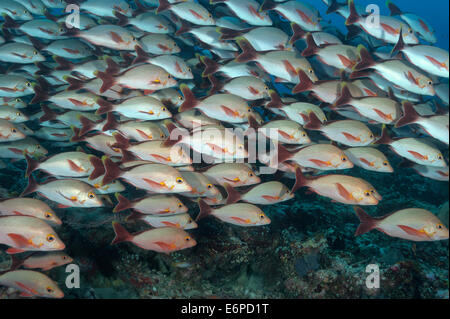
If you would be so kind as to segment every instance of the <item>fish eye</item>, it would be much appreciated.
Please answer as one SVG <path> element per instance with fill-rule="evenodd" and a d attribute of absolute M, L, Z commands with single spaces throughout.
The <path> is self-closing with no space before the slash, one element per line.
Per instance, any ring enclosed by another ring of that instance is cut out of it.
<path fill-rule="evenodd" d="M 443 158 L 441 154 L 440 154 L 437 156 L 438 160 L 442 160 Z"/>
<path fill-rule="evenodd" d="M 191 224 L 193 221 L 190 217 L 187 222 L 189 224 Z"/>
<path fill-rule="evenodd" d="M 346 160 L 348 159 L 344 156 L 340 159 L 344 162 L 348 161 Z"/>
<path fill-rule="evenodd" d="M 88 193 L 88 198 L 92 199 L 95 198 L 95 194 L 93 192 L 89 192 L 91 193 Z"/>
<path fill-rule="evenodd" d="M 310 72 L 308 73 L 313 74 L 314 72 L 315 71 L 311 68 L 307 70 Z"/>
<path fill-rule="evenodd" d="M 47 239 L 48 242 L 53 242 L 55 240 L 55 236 L 51 234 L 48 234 L 46 239 Z"/>
<path fill-rule="evenodd" d="M 268 86 L 264 86 L 264 90 L 268 91 L 269 89 L 269 87 Z"/>
<path fill-rule="evenodd" d="M 16 128 L 12 128 L 11 131 L 12 133 L 16 133 L 17 131 L 17 129 Z"/>
<path fill-rule="evenodd" d="M 306 137 L 306 133 L 304 131 L 302 134 L 302 137 Z"/>
<path fill-rule="evenodd" d="M 205 186 L 209 189 L 210 189 L 214 186 L 212 184 L 208 184 Z"/>
<path fill-rule="evenodd" d="M 163 106 L 162 108 L 161 106 L 161 110 L 164 112 L 167 111 L 167 108 Z"/>
<path fill-rule="evenodd" d="M 438 229 L 442 229 L 443 227 L 443 225 L 442 224 L 438 224 L 437 227 Z"/>
<path fill-rule="evenodd" d="M 49 293 L 53 293 L 54 291 L 54 289 L 53 288 L 49 286 L 49 287 L 46 288 L 46 291 Z"/>
<path fill-rule="evenodd" d="M 265 218 L 265 215 L 263 214 L 259 214 L 259 217 L 261 220 Z"/>
<path fill-rule="evenodd" d="M 187 69 L 188 72 L 191 72 L 191 68 L 189 66 Z"/>
<path fill-rule="evenodd" d="M 42 147 L 39 145 L 37 145 L 36 148 L 39 149 Z"/>
<path fill-rule="evenodd" d="M 180 100 L 183 100 L 183 97 L 182 96 L 178 96 L 179 101 Z"/>
<path fill-rule="evenodd" d="M 251 112 L 252 111 L 250 107 L 249 109 L 248 107 L 247 112 Z"/>
<path fill-rule="evenodd" d="M 375 193 L 375 190 L 373 189 L 369 191 L 373 194 Z"/>
<path fill-rule="evenodd" d="M 254 177 L 254 173 L 253 172 L 249 172 L 248 175 L 250 177 Z"/>
<path fill-rule="evenodd" d="M 61 28 L 60 27 L 59 32 L 64 32 L 64 30 L 65 29 Z"/>
<path fill-rule="evenodd" d="M 37 49 L 36 51 L 35 49 L 33 52 L 34 55 L 37 55 L 38 53 Z"/>
<path fill-rule="evenodd" d="M 44 216 L 49 219 L 50 218 L 53 216 L 50 212 L 45 212 L 45 215 Z"/>
<path fill-rule="evenodd" d="M 365 194 L 366 197 L 369 197 L 371 195 L 370 191 L 366 191 Z"/>
<path fill-rule="evenodd" d="M 31 82 L 26 82 L 26 86 L 29 87 L 32 85 Z"/>
<path fill-rule="evenodd" d="M 189 236 L 187 236 L 184 238 L 186 242 L 189 242 L 191 239 L 191 237 Z"/>
<path fill-rule="evenodd" d="M 210 12 L 208 15 L 209 18 L 212 18 L 212 14 Z"/>
<path fill-rule="evenodd" d="M 136 37 L 133 36 L 132 39 L 132 41 L 136 41 Z"/>
<path fill-rule="evenodd" d="M 410 27 L 408 30 L 408 33 L 412 34 L 413 32 L 413 31 Z"/>
<path fill-rule="evenodd" d="M 21 116 L 21 113 L 20 112 L 16 112 L 16 116 Z"/>
<path fill-rule="evenodd" d="M 165 137 L 165 134 L 161 134 L 160 137 L 163 138 Z"/>
<path fill-rule="evenodd" d="M 182 208 L 184 205 L 182 203 L 178 203 L 178 208 Z"/>
<path fill-rule="evenodd" d="M 180 177 L 176 179 L 176 183 L 180 184 L 184 182 L 183 178 Z"/>
<path fill-rule="evenodd" d="M 388 162 L 386 161 L 384 161 L 383 164 L 383 166 L 388 166 Z"/>
<path fill-rule="evenodd" d="M 20 98 L 16 98 L 15 101 L 17 102 L 21 102 L 21 99 Z"/>
<path fill-rule="evenodd" d="M 167 77 L 169 79 L 171 79 L 172 77 L 169 73 Z"/>
<path fill-rule="evenodd" d="M 429 86 L 433 85 L 433 82 L 432 81 L 428 81 L 428 85 L 431 85 Z"/>
<path fill-rule="evenodd" d="M 373 139 L 374 137 L 373 133 L 372 135 L 371 133 L 369 136 L 370 139 Z"/>
<path fill-rule="evenodd" d="M 62 257 L 63 260 L 67 260 L 67 257 L 65 256 Z"/>

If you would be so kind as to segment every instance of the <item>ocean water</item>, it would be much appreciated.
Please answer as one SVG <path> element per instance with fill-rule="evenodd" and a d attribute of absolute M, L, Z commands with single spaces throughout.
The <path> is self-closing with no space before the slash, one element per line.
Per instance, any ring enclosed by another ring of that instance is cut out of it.
<path fill-rule="evenodd" d="M 255 227 L 240 227 L 209 217 L 198 221 L 198 228 L 188 231 L 197 242 L 197 246 L 168 254 L 145 250 L 130 243 L 110 244 L 115 235 L 111 223 L 118 222 L 132 233 L 147 230 L 151 227 L 140 221 L 127 221 L 130 210 L 113 214 L 112 209 L 117 202 L 113 194 L 108 194 L 111 204 L 98 208 L 59 208 L 56 203 L 34 194 L 26 196 L 41 199 L 47 202 L 61 219 L 64 224 L 54 228 L 66 246 L 65 252 L 74 259 L 76 288 L 67 284 L 66 265 L 42 272 L 55 281 L 68 299 L 83 298 L 265 298 L 269 299 L 292 298 L 312 299 L 335 298 L 422 298 L 427 299 L 448 298 L 449 251 L 448 240 L 415 242 L 389 236 L 376 230 L 354 237 L 359 222 L 352 205 L 341 204 L 302 188 L 296 192 L 294 199 L 274 205 L 259 206 L 271 221 L 270 225 Z M 439 181 L 421 176 L 412 169 L 402 165 L 402 158 L 384 145 L 378 148 L 386 155 L 394 169 L 393 173 L 372 172 L 355 166 L 350 170 L 325 172 L 349 175 L 367 180 L 383 197 L 378 205 L 362 207 L 371 216 L 380 217 L 405 208 L 416 207 L 428 210 L 434 214 L 448 227 L 448 181 Z M 399 0 L 394 3 L 404 11 L 419 14 L 434 27 L 438 42 L 434 45 L 449 50 L 449 2 L 440 0 L 423 1 Z M 0 155 L 4 167 L 0 168 L 0 199 L 17 198 L 28 184 L 24 175 L 27 165 L 24 159 L 14 161 Z M 47 149 L 51 155 L 74 150 L 80 145 L 86 152 L 102 157 L 103 153 L 89 148 L 83 141 L 67 147 L 56 146 L 54 141 L 38 138 L 39 143 Z M 325 15 L 326 7 L 320 0 L 304 0 L 319 9 L 324 21 L 345 33 L 344 19 L 336 14 Z M 191 58 L 200 51 L 205 55 L 208 50 L 197 46 L 193 48 L 180 43 L 183 50 L 179 55 L 186 59 Z M 120 194 L 131 200 L 147 195 L 144 191 L 125 183 L 127 189 Z M 295 180 L 278 174 L 260 176 L 263 182 L 277 180 L 291 188 Z M 181 197 L 191 217 L 195 218 L 199 212 L 198 204 L 185 197 Z M 0 245 L 0 268 L 7 269 L 10 261 L 6 245 Z M 18 293 L 0 285 L 0 299 L 21 298 Z M 382 14 L 389 14 L 384 1 L 355 0 L 358 5 L 378 4 Z M 273 82 L 271 86 L 288 97 L 293 86 Z M 373 287 L 367 284 L 368 275 L 373 272 L 379 274 L 379 286 Z M 448 146 L 433 139 L 437 146 L 448 163 L 449 155 Z M 405 130 L 395 134 L 405 136 L 427 136 L 422 132 Z M 23 111 L 30 115 L 40 111 L 40 105 L 29 105 Z M 320 133 L 307 130 L 312 141 L 325 140 Z M 267 122 L 275 117 L 260 107 L 258 111 Z M 40 183 L 49 177 L 45 172 L 35 172 L 34 176 Z M 10 68 L 18 65 L 0 62 L 2 75 Z M 26 123 L 33 130 L 39 129 L 40 123 L 35 120 Z M 373 125 L 374 134 L 381 135 L 381 125 Z M 332 119 L 342 119 L 329 110 L 325 113 Z M 290 30 L 285 22 L 279 26 L 289 34 Z M 304 44 L 298 43 L 297 48 L 302 49 Z M 29 103 L 32 96 L 23 98 Z M 106 52 L 114 56 L 114 49 Z M 271 17 L 278 16 L 272 11 Z M 16 256 L 26 257 L 27 253 Z"/>

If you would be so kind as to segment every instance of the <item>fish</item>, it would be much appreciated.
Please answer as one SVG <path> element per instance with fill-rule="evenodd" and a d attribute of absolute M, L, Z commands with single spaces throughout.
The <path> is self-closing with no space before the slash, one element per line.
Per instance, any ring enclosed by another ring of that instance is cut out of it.
<path fill-rule="evenodd" d="M 118 222 L 113 222 L 113 225 L 115 236 L 111 244 L 114 245 L 123 242 L 130 242 L 139 247 L 146 250 L 151 250 L 168 254 L 172 252 L 177 251 L 195 246 L 197 244 L 194 238 L 182 229 L 174 227 L 164 227 L 147 230 L 139 233 L 131 234 L 122 226 Z"/>
<path fill-rule="evenodd" d="M 387 131 L 386 127 L 383 127 L 382 134 L 380 138 L 376 140 L 375 144 L 382 144 L 389 145 L 392 150 L 400 156 L 418 164 L 444 168 L 448 166 L 441 152 L 433 146 L 417 138 L 407 137 L 395 139 L 392 139 Z"/>
<path fill-rule="evenodd" d="M 19 197 L 17 198 L 13 198 L 7 199 L 0 201 L 0 216 L 28 216 L 35 217 L 53 224 L 59 225 L 63 224 L 61 220 L 53 210 L 44 202 L 40 200 L 32 198 Z"/>
<path fill-rule="evenodd" d="M 20 291 L 22 297 L 35 297 L 33 296 L 48 298 L 55 298 L 59 299 L 64 297 L 64 293 L 60 289 L 55 282 L 45 275 L 41 273 L 35 271 L 27 270 L 15 270 L 13 271 L 9 271 L 0 275 L 0 285 L 10 287 L 16 289 Z"/>
<path fill-rule="evenodd" d="M 245 164 L 239 163 L 223 163 L 215 165 L 206 168 L 201 172 L 210 179 L 216 185 L 223 185 L 227 183 L 235 187 L 252 185 L 261 183 L 261 179 L 255 173 L 252 168 Z"/>
<path fill-rule="evenodd" d="M 378 172 L 390 173 L 394 172 L 394 170 L 388 159 L 381 151 L 376 148 L 372 147 L 352 147 L 344 150 L 344 152 L 352 163 L 367 170 Z"/>
<path fill-rule="evenodd" d="M 403 102 L 403 116 L 396 122 L 395 127 L 401 127 L 412 124 L 417 124 L 421 126 L 427 134 L 436 139 L 448 145 L 449 143 L 449 115 L 442 115 L 420 116 L 413 106 L 411 102 Z"/>
<path fill-rule="evenodd" d="M 309 122 L 303 127 L 308 130 L 317 130 L 319 131 L 333 141 L 341 143 L 348 146 L 366 146 L 375 141 L 375 136 L 367 126 L 362 122 L 351 120 L 343 120 L 333 121 L 330 123 L 322 123 L 312 111 L 309 115 Z"/>
<path fill-rule="evenodd" d="M 358 236 L 366 233 L 375 228 L 389 236 L 400 238 L 412 241 L 432 241 L 449 239 L 449 231 L 434 214 L 427 210 L 419 208 L 407 208 L 396 211 L 382 217 L 374 218 L 367 214 L 364 210 L 359 207 L 355 207 L 355 211 L 361 223 L 356 231 L 355 236 Z"/>
<path fill-rule="evenodd" d="M 302 187 L 307 187 L 312 191 L 318 194 L 329 198 L 338 203 L 358 205 L 377 205 L 382 198 L 381 196 L 371 184 L 360 178 L 346 175 L 339 175 L 335 174 L 323 175 L 307 178 L 303 176 L 301 169 L 297 168 L 296 170 L 297 182 L 293 189 L 295 190 Z"/>
<path fill-rule="evenodd" d="M 70 256 L 63 252 L 58 251 L 58 252 L 33 253 L 25 258 L 20 258 L 15 255 L 11 255 L 12 259 L 11 268 L 15 270 L 19 268 L 36 269 L 40 269 L 43 271 L 47 271 L 52 269 L 56 267 L 62 266 L 73 262 L 73 260 Z"/>
<path fill-rule="evenodd" d="M 16 125 L 6 120 L 0 119 L 0 143 L 7 142 L 12 142 L 24 139 L 26 136 L 22 131 L 18 129 Z"/>
<path fill-rule="evenodd" d="M 197 215 L 197 220 L 205 217 L 210 215 L 226 223 L 238 226 L 244 227 L 248 227 L 261 226 L 270 224 L 271 220 L 267 217 L 261 209 L 256 206 L 252 204 L 246 203 L 236 203 L 227 205 L 217 208 L 212 208 L 208 205 L 202 200 L 199 201 L 200 212 L 198 216 Z"/>
<path fill-rule="evenodd" d="M 186 206 L 175 196 L 162 194 L 158 195 L 154 195 L 142 198 L 131 201 L 125 197 L 118 193 L 115 194 L 118 201 L 118 204 L 114 207 L 113 212 L 117 213 L 127 209 L 132 209 L 137 212 L 144 215 L 162 215 L 167 216 L 181 214 L 186 213 L 188 210 Z"/>
<path fill-rule="evenodd" d="M 46 198 L 57 203 L 61 208 L 74 207 L 102 207 L 103 203 L 92 187 L 88 184 L 77 180 L 65 179 L 48 180 L 42 184 L 38 184 L 31 175 L 28 180 L 28 185 L 22 193 L 21 196 L 25 196 L 32 193 L 37 192 Z"/>
<path fill-rule="evenodd" d="M 29 216 L 12 215 L 10 216 L 0 216 L 0 243 L 4 244 L 10 247 L 5 251 L 9 254 L 14 254 L 26 251 L 56 251 L 65 249 L 65 245 L 50 225 L 41 219 Z"/>
<path fill-rule="evenodd" d="M 126 220 L 129 221 L 136 220 L 140 220 L 155 228 L 168 227 L 172 227 L 179 228 L 187 230 L 194 229 L 198 227 L 197 223 L 186 213 L 182 214 L 170 215 L 156 215 L 142 214 L 135 212 L 128 216 Z"/>
<path fill-rule="evenodd" d="M 241 193 L 229 184 L 224 184 L 228 195 L 225 203 L 230 204 L 234 203 L 238 201 L 242 201 L 253 204 L 262 205 L 271 205 L 289 200 L 295 197 L 292 191 L 280 182 L 276 181 L 272 181 L 264 183 L 253 186 L 247 190 L 246 190 Z"/>

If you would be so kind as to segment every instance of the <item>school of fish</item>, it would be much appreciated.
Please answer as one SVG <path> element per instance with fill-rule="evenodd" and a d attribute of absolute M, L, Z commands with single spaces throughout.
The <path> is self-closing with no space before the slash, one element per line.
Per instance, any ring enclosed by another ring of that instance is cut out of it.
<path fill-rule="evenodd" d="M 126 220 L 148 224 L 147 230 L 131 234 L 124 223 L 112 222 L 115 236 L 111 244 L 128 242 L 145 250 L 166 253 L 191 248 L 197 244 L 192 229 L 199 227 L 199 220 L 209 216 L 238 227 L 265 226 L 271 222 L 263 207 L 294 199 L 296 190 L 303 188 L 341 204 L 353 205 L 360 222 L 356 236 L 376 229 L 390 236 L 413 241 L 448 240 L 448 230 L 432 212 L 416 207 L 383 213 L 384 217 L 371 217 L 359 206 L 376 205 L 382 200 L 384 189 L 376 190 L 369 181 L 345 174 L 354 166 L 388 176 L 396 172 L 389 159 L 401 156 L 403 168 L 413 169 L 425 178 L 448 182 L 449 106 L 449 52 L 434 45 L 437 40 L 432 26 L 418 15 L 401 11 L 392 1 L 386 2 L 391 15 L 381 15 L 376 26 L 367 11 L 355 1 L 322 0 L 327 7 L 327 15 L 341 15 L 348 34 L 328 23 L 315 6 L 296 0 L 184 0 L 66 0 L 1 0 L 2 29 L 0 36 L 0 157 L 2 167 L 26 160 L 26 169 L 16 179 L 28 178 L 28 185 L 19 197 L 0 200 L 0 243 L 12 257 L 11 268 L 0 273 L 0 285 L 18 289 L 24 297 L 62 298 L 64 294 L 55 282 L 42 272 L 74 261 L 64 251 L 67 245 L 58 237 L 58 229 L 65 226 L 54 209 L 109 207 L 115 199 L 111 213 L 130 212 Z M 264 132 L 265 142 L 274 152 L 254 155 L 249 149 L 258 132 Z M 70 3 L 79 6 L 78 20 L 64 10 Z M 292 179 L 290 188 L 278 180 Z M 273 170 L 268 174 L 260 173 L 262 167 Z M 145 196 L 134 196 L 138 189 Z"/>

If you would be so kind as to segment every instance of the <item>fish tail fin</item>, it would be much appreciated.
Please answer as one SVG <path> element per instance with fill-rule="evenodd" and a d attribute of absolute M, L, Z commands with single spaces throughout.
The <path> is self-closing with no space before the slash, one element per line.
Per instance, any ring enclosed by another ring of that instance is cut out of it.
<path fill-rule="evenodd" d="M 240 37 L 236 38 L 237 45 L 238 44 L 242 51 L 235 59 L 236 62 L 243 63 L 253 61 L 257 58 L 258 54 L 256 50 L 252 47 L 248 40 L 243 37 Z"/>
<path fill-rule="evenodd" d="M 235 30 L 227 28 L 221 27 L 219 27 L 215 30 L 221 34 L 219 39 L 222 40 L 232 40 L 240 36 L 245 32 L 241 30 Z"/>
<path fill-rule="evenodd" d="M 81 129 L 80 127 L 79 135 L 82 136 L 91 131 L 94 130 L 95 124 L 97 123 L 95 123 L 84 116 L 80 114 L 79 118 L 78 118 L 81 124 Z"/>
<path fill-rule="evenodd" d="M 116 142 L 113 147 L 117 147 L 121 149 L 125 149 L 125 150 L 129 148 L 131 144 L 130 145 L 130 141 L 121 134 L 117 132 L 112 134 Z"/>
<path fill-rule="evenodd" d="M 35 85 L 33 88 L 35 94 L 33 98 L 30 103 L 33 104 L 39 103 L 48 100 L 50 96 L 49 95 L 45 90 L 38 85 Z"/>
<path fill-rule="evenodd" d="M 179 108 L 179 112 L 181 112 L 189 110 L 195 107 L 198 103 L 198 101 L 190 89 L 186 84 L 180 84 L 180 89 L 184 97 L 184 101 L 180 107 Z"/>
<path fill-rule="evenodd" d="M 26 174 L 25 172 L 25 177 L 30 177 L 31 173 L 37 169 L 39 165 L 39 163 L 38 161 L 33 159 L 29 156 L 26 154 L 24 154 L 26 161 L 27 165 Z"/>
<path fill-rule="evenodd" d="M 6 14 L 3 15 L 4 22 L 2 26 L 2 28 L 12 29 L 16 29 L 20 27 L 20 25 L 13 19 L 8 15 Z"/>
<path fill-rule="evenodd" d="M 120 167 L 107 156 L 106 155 L 102 157 L 102 161 L 105 169 L 105 173 L 102 180 L 102 185 L 106 185 L 110 183 L 114 180 L 118 178 L 122 173 Z"/>
<path fill-rule="evenodd" d="M 59 65 L 54 69 L 59 70 L 72 70 L 74 67 L 74 63 L 71 62 L 64 58 L 57 56 L 52 56 L 53 60 Z"/>
<path fill-rule="evenodd" d="M 308 185 L 308 180 L 303 174 L 300 166 L 296 165 L 295 172 L 295 182 L 291 190 L 290 189 L 291 194 L 292 194 L 299 189 Z"/>
<path fill-rule="evenodd" d="M 41 108 L 44 113 L 39 119 L 39 121 L 40 123 L 48 121 L 55 120 L 56 119 L 58 114 L 55 112 L 49 107 L 45 105 L 42 105 Z"/>
<path fill-rule="evenodd" d="M 297 23 L 292 22 L 291 25 L 292 32 L 293 34 L 289 41 L 290 44 L 294 44 L 297 41 L 305 37 L 306 35 L 306 31 L 301 28 Z"/>
<path fill-rule="evenodd" d="M 274 9 L 277 5 L 277 3 L 271 0 L 265 0 L 261 6 L 259 10 L 260 11 L 265 11 Z"/>
<path fill-rule="evenodd" d="M 176 139 L 172 134 L 175 130 L 179 129 L 174 123 L 170 122 L 166 124 L 166 125 L 168 132 L 169 132 L 168 137 L 163 143 L 163 146 L 166 147 L 171 147 L 173 146 L 182 140 L 183 136 L 183 134 L 178 134 L 181 132 L 175 132 Z"/>
<path fill-rule="evenodd" d="M 8 271 L 11 271 L 16 270 L 23 265 L 25 259 L 23 259 L 14 254 L 13 254 L 9 256 L 11 257 L 11 263 Z"/>
<path fill-rule="evenodd" d="M 278 163 L 280 163 L 284 162 L 290 158 L 292 157 L 293 153 L 291 152 L 287 149 L 280 143 L 278 143 L 277 148 L 277 155 Z"/>
<path fill-rule="evenodd" d="M 313 88 L 314 84 L 308 76 L 303 70 L 299 69 L 298 72 L 299 79 L 299 83 L 293 88 L 292 93 L 295 94 L 311 90 Z"/>
<path fill-rule="evenodd" d="M 304 128 L 311 130 L 320 130 L 322 127 L 322 123 L 315 113 L 314 112 L 310 112 L 308 118 L 309 119 L 307 123 L 304 126 Z"/>
<path fill-rule="evenodd" d="M 175 35 L 178 36 L 182 34 L 184 34 L 192 30 L 192 26 L 190 24 L 183 20 L 181 20 L 181 25 L 179 29 L 175 32 Z"/>
<path fill-rule="evenodd" d="M 350 13 L 345 23 L 345 25 L 351 25 L 357 23 L 360 19 L 361 18 L 357 13 L 355 5 L 354 0 L 348 0 L 348 5 Z"/>
<path fill-rule="evenodd" d="M 69 91 L 79 90 L 83 88 L 85 83 L 82 81 L 69 76 L 64 76 L 63 79 L 67 82 L 69 83 L 69 87 L 66 89 Z"/>
<path fill-rule="evenodd" d="M 354 66 L 353 71 L 359 71 L 367 69 L 375 65 L 376 63 L 370 53 L 364 45 L 359 45 L 357 49 L 358 53 L 360 57 L 360 61 Z"/>
<path fill-rule="evenodd" d="M 205 202 L 201 199 L 198 202 L 199 207 L 200 211 L 196 218 L 196 222 L 197 221 L 210 215 L 212 212 L 213 211 L 211 207 Z"/>
<path fill-rule="evenodd" d="M 416 111 L 413 106 L 411 102 L 405 101 L 402 103 L 403 109 L 403 116 L 399 119 L 395 125 L 396 128 L 408 125 L 417 121 L 420 117 L 420 116 Z"/>
<path fill-rule="evenodd" d="M 224 86 L 222 82 L 218 80 L 215 76 L 211 74 L 211 75 L 208 76 L 208 79 L 212 85 L 211 89 L 209 90 L 208 95 L 214 94 L 215 93 L 221 90 L 223 87 Z"/>
<path fill-rule="evenodd" d="M 117 23 L 117 25 L 121 26 L 125 26 L 129 24 L 129 18 L 117 11 L 114 11 L 113 13 L 115 17 L 119 20 Z"/>
<path fill-rule="evenodd" d="M 384 124 L 383 123 L 382 129 L 382 133 L 380 138 L 373 143 L 376 144 L 381 144 L 388 145 L 392 143 L 393 141 L 391 137 L 389 136 L 386 125 Z"/>
<path fill-rule="evenodd" d="M 127 162 L 134 161 L 135 159 L 135 157 L 133 153 L 125 149 L 121 149 L 122 156 L 121 159 L 121 163 L 125 163 Z"/>
<path fill-rule="evenodd" d="M 107 113 L 112 112 L 114 108 L 114 104 L 110 103 L 112 102 L 107 101 L 104 99 L 99 97 L 96 101 L 99 106 L 100 106 L 96 112 L 97 115 L 99 115 Z"/>
<path fill-rule="evenodd" d="M 102 80 L 102 85 L 100 89 L 100 93 L 103 93 L 110 89 L 115 83 L 114 77 L 112 73 L 110 72 L 108 72 L 108 68 L 105 72 L 97 71 L 94 74 Z"/>
<path fill-rule="evenodd" d="M 89 180 L 93 180 L 97 178 L 105 173 L 105 168 L 104 168 L 102 160 L 96 156 L 92 155 L 90 157 L 89 155 L 89 160 L 94 169 L 93 170 L 90 175 L 89 178 Z"/>
<path fill-rule="evenodd" d="M 129 209 L 133 207 L 132 202 L 125 197 L 119 193 L 115 193 L 115 196 L 118 201 L 117 205 L 114 207 L 113 212 L 116 213 L 120 212 L 124 210 Z"/>
<path fill-rule="evenodd" d="M 258 129 L 260 126 L 256 119 L 254 115 L 251 114 L 248 116 L 248 120 L 249 126 L 255 130 L 259 130 Z"/>
<path fill-rule="evenodd" d="M 136 45 L 135 48 L 136 54 L 137 54 L 136 58 L 132 61 L 132 65 L 139 63 L 146 63 L 144 62 L 148 61 L 149 57 L 148 53 L 143 50 L 140 46 Z"/>
<path fill-rule="evenodd" d="M 112 112 L 108 112 L 110 113 L 107 113 L 106 123 L 103 125 L 102 130 L 103 131 L 105 131 L 117 129 L 118 125 L 118 123 L 115 118 L 114 114 Z"/>
<path fill-rule="evenodd" d="M 201 63 L 205 66 L 205 68 L 202 73 L 202 77 L 206 77 L 217 72 L 218 71 L 220 66 L 218 63 L 211 59 L 205 56 L 201 56 L 200 59 Z"/>
<path fill-rule="evenodd" d="M 354 210 L 355 212 L 360 221 L 360 223 L 355 233 L 355 237 L 366 233 L 375 228 L 376 228 L 376 219 L 373 218 L 365 212 L 362 208 L 354 206 Z"/>
<path fill-rule="evenodd" d="M 339 10 L 341 7 L 341 5 L 336 1 L 338 0 L 331 0 L 331 2 L 326 11 L 326 14 L 330 14 L 335 12 Z"/>
<path fill-rule="evenodd" d="M 393 16 L 402 15 L 403 13 L 399 8 L 399 7 L 395 5 L 392 1 L 388 0 L 386 1 L 386 5 L 390 11 L 390 15 Z"/>
<path fill-rule="evenodd" d="M 337 107 L 344 105 L 347 105 L 352 101 L 353 97 L 347 84 L 343 83 L 342 85 L 341 92 L 340 96 L 338 97 L 334 103 L 334 106 Z"/>
<path fill-rule="evenodd" d="M 226 202 L 226 204 L 231 204 L 237 202 L 241 199 L 241 194 L 233 188 L 230 184 L 226 183 L 224 185 L 227 195 Z"/>
<path fill-rule="evenodd" d="M 142 217 L 145 215 L 135 211 L 132 211 L 132 213 L 126 217 L 125 221 L 133 221 L 137 220 L 142 219 Z"/>
<path fill-rule="evenodd" d="M 114 245 L 122 242 L 131 241 L 133 237 L 124 227 L 117 222 L 113 221 L 112 224 L 115 235 L 115 237 L 111 243 L 111 245 Z"/>
<path fill-rule="evenodd" d="M 275 90 L 269 90 L 268 92 L 270 99 L 270 101 L 267 105 L 266 103 L 266 108 L 280 108 L 283 106 L 281 98 Z"/>
<path fill-rule="evenodd" d="M 34 179 L 31 175 L 28 178 L 28 184 L 27 186 L 20 196 L 21 197 L 23 197 L 29 194 L 36 192 L 39 186 L 39 185 Z"/>
<path fill-rule="evenodd" d="M 169 9 L 171 6 L 171 4 L 167 1 L 169 0 L 159 0 L 159 5 L 156 11 L 156 14 L 158 14 Z"/>
<path fill-rule="evenodd" d="M 311 33 L 309 33 L 306 35 L 306 39 L 307 47 L 303 50 L 302 55 L 302 56 L 307 57 L 317 54 L 319 48 L 315 42 L 313 37 Z"/>
<path fill-rule="evenodd" d="M 392 50 L 391 52 L 391 56 L 394 56 L 405 48 L 405 44 L 403 38 L 403 30 L 404 29 L 400 28 L 400 32 L 398 40 L 396 44 Z"/>

